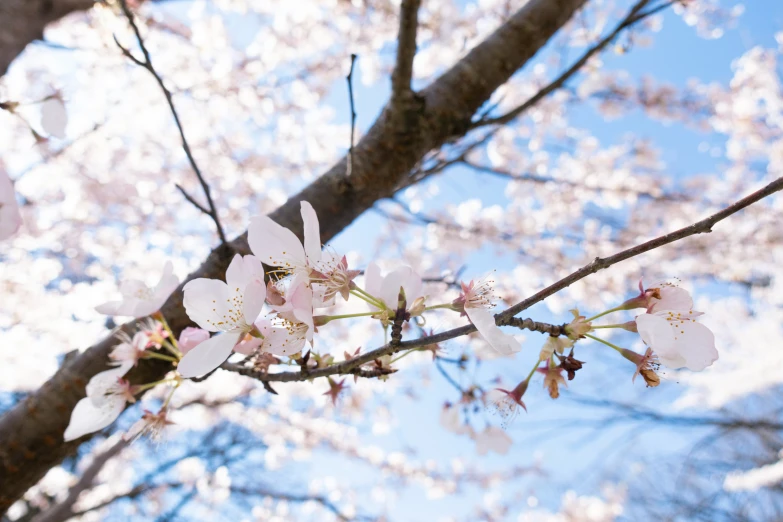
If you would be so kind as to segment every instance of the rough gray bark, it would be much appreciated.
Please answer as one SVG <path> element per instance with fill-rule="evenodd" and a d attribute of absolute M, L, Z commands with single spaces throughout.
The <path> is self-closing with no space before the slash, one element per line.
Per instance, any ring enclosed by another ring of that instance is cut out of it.
<path fill-rule="evenodd" d="M 346 157 L 269 216 L 302 236 L 299 201 L 310 201 L 319 216 L 322 240 L 327 241 L 341 231 L 378 200 L 392 195 L 426 153 L 441 146 L 449 139 L 462 136 L 470 129 L 471 119 L 479 107 L 538 51 L 568 20 L 586 0 L 532 0 L 466 56 L 424 90 L 412 96 L 403 104 L 388 105 L 363 139 L 354 147 L 351 176 L 346 176 Z M 62 436 L 74 406 L 84 395 L 84 387 L 92 376 L 105 369 L 109 350 L 117 343 L 112 336 L 96 344 L 79 356 L 68 362 L 41 388 L 0 418 L 0 507 L 4 511 L 51 468 L 90 437 L 64 444 Z M 217 247 L 190 279 L 199 277 L 222 278 L 233 253 L 250 254 L 245 233 L 226 247 Z M 182 293 L 178 290 L 169 299 L 162 310 L 176 334 L 190 323 L 182 304 Z M 129 376 L 134 383 L 159 380 L 171 365 L 146 359 Z M 135 325 L 131 322 L 122 327 L 129 330 Z"/>
<path fill-rule="evenodd" d="M 0 0 L 0 76 L 4 75 L 12 61 L 23 51 L 28 44 L 43 37 L 43 32 L 46 25 L 61 18 L 74 11 L 86 10 L 94 4 L 94 0 Z"/>

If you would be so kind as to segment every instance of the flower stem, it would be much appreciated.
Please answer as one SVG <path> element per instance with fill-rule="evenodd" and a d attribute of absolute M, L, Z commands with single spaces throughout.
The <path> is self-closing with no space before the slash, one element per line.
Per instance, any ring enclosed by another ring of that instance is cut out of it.
<path fill-rule="evenodd" d="M 370 311 L 372 312 L 357 313 L 351 314 L 347 314 L 328 316 L 321 316 L 321 318 L 324 323 L 325 324 L 333 320 L 344 319 L 349 318 L 369 316 L 375 315 L 379 313 L 378 311 Z"/>
<path fill-rule="evenodd" d="M 624 310 L 625 309 L 622 305 L 617 307 L 609 309 L 603 312 L 584 320 L 586 322 L 590 322 L 596 319 L 613 312 L 618 311 Z"/>
<path fill-rule="evenodd" d="M 178 350 L 177 340 L 167 321 L 162 313 L 160 311 L 153 313 L 152 317 L 160 322 L 169 335 L 170 341 L 167 346 L 164 340 L 164 346 L 175 356 L 179 359 L 183 358 L 183 354 Z"/>
<path fill-rule="evenodd" d="M 597 329 L 618 328 L 625 328 L 625 324 L 612 324 L 608 325 L 602 325 L 592 326 L 592 329 Z"/>
<path fill-rule="evenodd" d="M 388 309 L 380 300 L 360 288 L 360 287 L 356 286 L 350 290 L 350 293 L 383 310 Z"/>
<path fill-rule="evenodd" d="M 623 349 L 605 340 L 587 333 L 586 332 L 585 336 L 599 342 L 604 344 L 612 348 L 622 354 L 623 353 Z"/>
<path fill-rule="evenodd" d="M 161 410 L 165 410 L 168 406 L 174 394 L 178 388 L 179 386 L 179 381 L 172 389 L 168 396 L 167 397 L 161 408 Z"/>
<path fill-rule="evenodd" d="M 165 348 L 174 356 L 179 360 L 183 357 L 183 354 L 170 342 L 164 339 L 163 343 L 163 347 Z"/>
<path fill-rule="evenodd" d="M 538 359 L 525 380 L 527 382 L 529 382 L 536 371 L 539 365 L 540 361 Z"/>
<path fill-rule="evenodd" d="M 389 362 L 390 365 L 396 362 L 410 354 L 414 352 L 419 351 L 418 349 L 412 349 L 393 359 Z"/>
<path fill-rule="evenodd" d="M 145 351 L 142 358 L 153 358 L 172 362 L 176 363 L 180 360 L 172 356 L 167 355 L 156 352 L 149 351 Z"/>
<path fill-rule="evenodd" d="M 161 384 L 164 384 L 172 382 L 178 382 L 178 379 L 163 379 L 161 380 L 133 387 L 134 393 L 138 393 L 145 390 L 150 389 Z"/>
<path fill-rule="evenodd" d="M 454 310 L 453 304 L 449 303 L 445 303 L 443 304 L 435 305 L 426 307 L 423 311 L 428 311 L 436 309 L 447 309 Z"/>

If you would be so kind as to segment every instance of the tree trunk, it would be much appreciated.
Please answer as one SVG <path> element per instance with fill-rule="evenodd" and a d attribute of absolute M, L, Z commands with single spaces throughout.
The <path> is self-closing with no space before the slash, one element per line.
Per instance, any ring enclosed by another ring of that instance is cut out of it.
<path fill-rule="evenodd" d="M 46 25 L 61 18 L 74 11 L 86 10 L 94 4 L 94 0 L 0 0 L 0 76 L 4 75 L 11 63 L 25 48 L 29 43 L 43 38 L 43 32 Z"/>
<path fill-rule="evenodd" d="M 424 90 L 393 106 L 389 104 L 354 150 L 351 176 L 346 176 L 347 159 L 343 158 L 328 171 L 270 215 L 272 219 L 303 237 L 299 201 L 306 200 L 312 203 L 319 217 L 322 241 L 326 242 L 340 232 L 377 201 L 390 196 L 406 181 L 406 177 L 426 153 L 443 145 L 447 140 L 464 135 L 476 110 L 539 50 L 571 17 L 586 0 L 531 0 L 478 46 Z M 66 363 L 47 383 L 0 419 L 0 507 L 4 511 L 51 468 L 90 437 L 65 444 L 62 437 L 74 406 L 84 395 L 86 382 L 98 372 L 105 370 L 109 351 L 118 342 L 112 337 L 108 337 Z M 233 241 L 230 247 L 217 247 L 190 279 L 199 277 L 222 278 L 234 253 L 250 254 L 245 233 Z M 176 334 L 190 323 L 183 307 L 181 287 L 168 300 L 162 311 Z M 158 381 L 172 367 L 167 363 L 160 364 L 154 360 L 144 360 L 128 375 L 133 383 Z M 135 322 L 122 326 L 132 331 Z"/>

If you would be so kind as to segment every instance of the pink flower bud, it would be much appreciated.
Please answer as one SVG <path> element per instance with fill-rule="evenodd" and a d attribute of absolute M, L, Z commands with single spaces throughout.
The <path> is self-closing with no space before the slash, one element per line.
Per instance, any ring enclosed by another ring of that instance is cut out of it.
<path fill-rule="evenodd" d="M 208 331 L 199 328 L 191 327 L 186 327 L 181 333 L 178 342 L 178 348 L 183 355 L 201 343 L 209 339 L 210 335 Z"/>

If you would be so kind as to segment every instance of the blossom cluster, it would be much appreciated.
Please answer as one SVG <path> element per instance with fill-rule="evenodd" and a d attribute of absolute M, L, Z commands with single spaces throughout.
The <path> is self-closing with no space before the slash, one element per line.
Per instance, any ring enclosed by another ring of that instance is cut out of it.
<path fill-rule="evenodd" d="M 265 215 L 252 218 L 247 238 L 253 255 L 235 255 L 227 269 L 224 280 L 200 278 L 187 282 L 182 289 L 186 315 L 199 327 L 186 327 L 176 339 L 159 310 L 179 283 L 168 262 L 159 283 L 153 289 L 138 281 L 126 281 L 120 287 L 122 298 L 97 307 L 98 311 L 113 315 L 152 316 L 132 338 L 125 332 L 109 356 L 114 367 L 95 376 L 87 386 L 87 397 L 78 403 L 65 436 L 67 441 L 107 427 L 140 392 L 159 385 L 170 385 L 172 390 L 158 413 L 147 412 L 128 434 L 130 438 L 146 431 L 157 432 L 166 425 L 169 399 L 184 380 L 209 375 L 237 352 L 258 371 L 265 372 L 283 356 L 305 368 L 325 368 L 335 363 L 333 356 L 311 353 L 316 332 L 332 321 L 360 317 L 378 321 L 386 332 L 391 326 L 392 342 L 399 341 L 403 321 L 421 320 L 423 314 L 445 309 L 467 317 L 481 337 L 501 356 L 511 356 L 520 350 L 520 341 L 499 327 L 491 311 L 495 304 L 492 278 L 460 283 L 461 294 L 450 302 L 431 305 L 423 291 L 422 277 L 411 266 L 401 265 L 384 274 L 376 263 L 370 262 L 364 272 L 364 288 L 354 281 L 363 272 L 349 268 L 346 258 L 321 245 L 318 219 L 312 206 L 304 200 L 300 205 L 304 229 L 303 240 Z M 687 291 L 669 283 L 644 289 L 640 282 L 640 295 L 589 319 L 573 309 L 573 319 L 551 332 L 527 377 L 511 390 L 498 388 L 480 395 L 482 400 L 503 416 L 505 424 L 526 406 L 522 399 L 532 378 L 540 373 L 551 398 L 558 398 L 560 386 L 573 379 L 584 363 L 574 356 L 574 344 L 585 337 L 607 344 L 636 365 L 636 375 L 641 375 L 650 387 L 659 385 L 658 365 L 701 371 L 717 359 L 712 332 L 695 320 L 701 313 L 692 310 L 693 301 Z M 143 358 L 163 359 L 174 366 L 169 377 L 153 383 L 131 385 L 125 375 Z M 616 346 L 590 333 L 602 328 L 618 328 L 638 332 L 647 349 L 644 355 Z M 479 433 L 463 425 L 452 431 L 470 434 L 483 450 L 506 447 L 506 437 L 498 436 L 495 429 Z M 606 314 L 643 307 L 647 311 L 626 324 L 596 325 L 592 322 Z M 386 354 L 357 367 L 382 380 L 393 372 L 391 355 Z M 363 300 L 370 311 L 330 316 L 325 309 L 333 307 L 338 295 L 344 300 Z M 328 394 L 335 403 L 344 388 L 344 382 L 330 379 Z M 346 362 L 360 354 L 346 352 Z"/>

